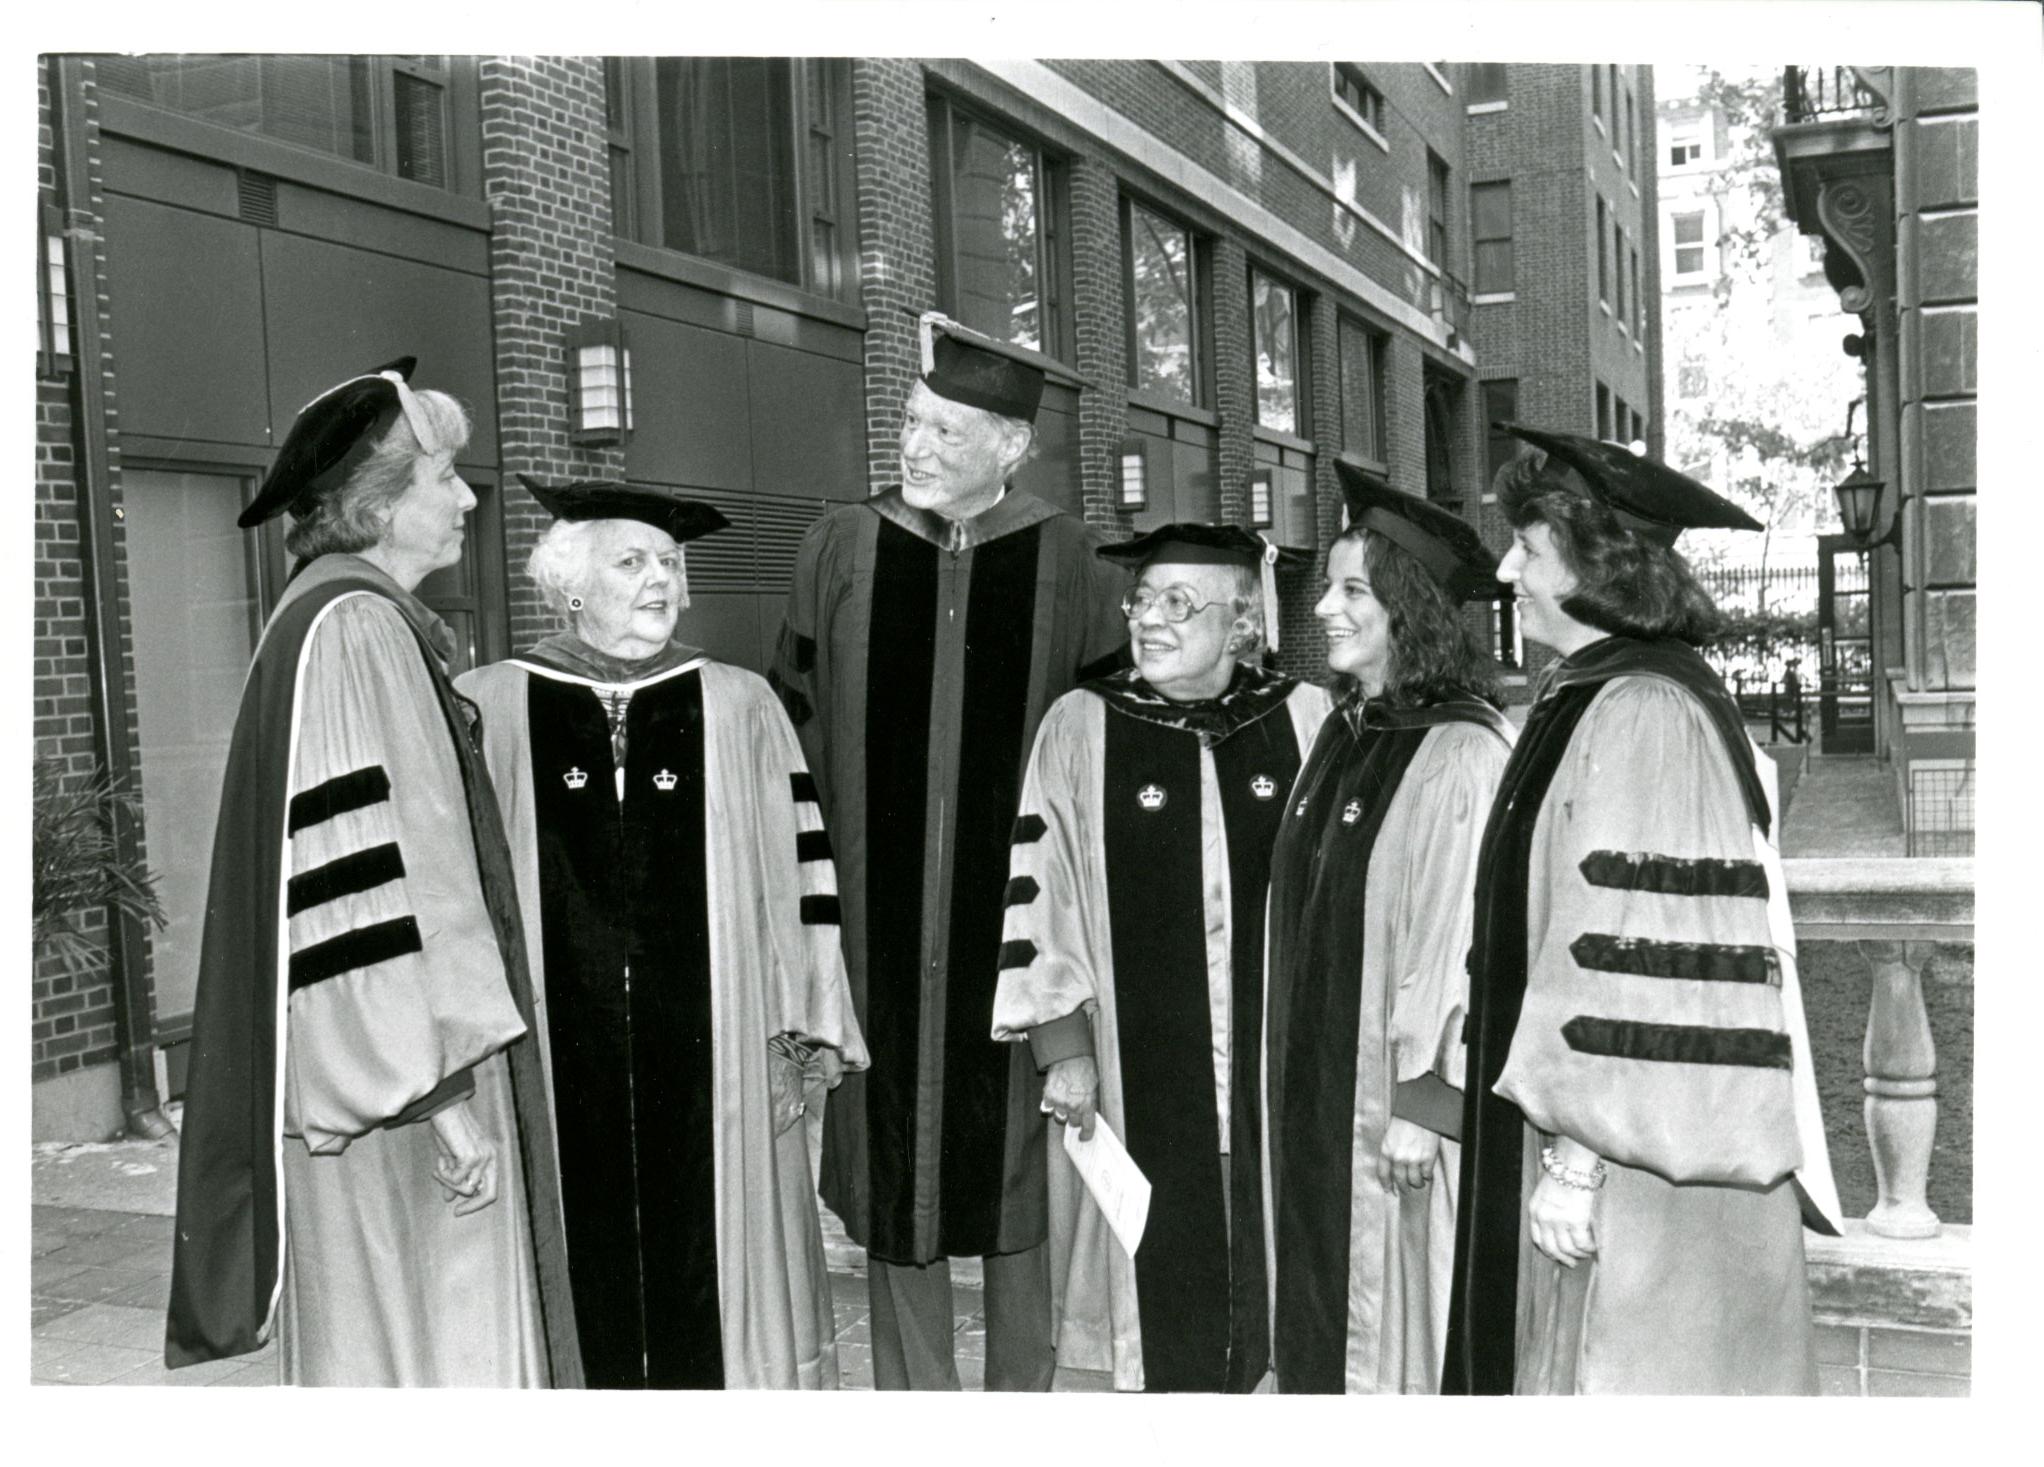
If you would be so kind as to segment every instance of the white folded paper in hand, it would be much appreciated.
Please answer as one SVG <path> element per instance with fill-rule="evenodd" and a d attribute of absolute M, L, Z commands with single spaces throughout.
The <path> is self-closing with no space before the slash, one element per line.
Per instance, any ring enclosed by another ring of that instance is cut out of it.
<path fill-rule="evenodd" d="M 1092 1140 L 1081 1140 L 1078 1124 L 1064 1126 L 1064 1147 L 1080 1176 L 1126 1253 L 1133 1259 L 1146 1226 L 1152 1188 L 1104 1117 L 1096 1116 Z"/>

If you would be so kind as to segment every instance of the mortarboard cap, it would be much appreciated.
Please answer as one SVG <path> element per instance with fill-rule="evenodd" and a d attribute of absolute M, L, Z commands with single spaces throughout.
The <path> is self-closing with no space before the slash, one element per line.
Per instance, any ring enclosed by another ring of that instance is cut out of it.
<path fill-rule="evenodd" d="M 664 489 L 637 486 L 618 481 L 583 481 L 550 486 L 521 473 L 518 478 L 540 503 L 558 519 L 568 521 L 631 519 L 663 530 L 680 544 L 728 527 L 729 519 L 711 504 L 678 496 Z"/>
<path fill-rule="evenodd" d="M 1032 423 L 1041 399 L 1045 378 L 1041 369 L 977 345 L 940 329 L 932 332 L 930 364 L 921 379 L 930 390 L 943 397 L 994 413 Z"/>
<path fill-rule="evenodd" d="M 424 451 L 431 453 L 439 448 L 407 384 L 416 364 L 415 358 L 406 356 L 330 388 L 301 407 L 258 494 L 237 519 L 241 529 L 253 528 L 289 508 L 337 488 L 357 464 L 381 441 L 384 433 L 400 413 L 407 418 Z"/>
<path fill-rule="evenodd" d="M 1336 465 L 1352 527 L 1359 526 L 1385 537 L 1412 555 L 1451 596 L 1458 600 L 1488 600 L 1508 596 L 1510 591 L 1495 579 L 1500 557 L 1483 544 L 1476 530 L 1458 515 L 1418 497 L 1389 487 L 1339 458 Z"/>
<path fill-rule="evenodd" d="M 1661 463 L 1616 444 L 1572 434 L 1533 429 L 1501 421 L 1493 426 L 1535 446 L 1577 473 L 1592 496 L 1611 510 L 1621 525 L 1665 547 L 1672 547 L 1682 530 L 1694 528 L 1726 528 L 1757 531 L 1764 527 L 1742 508 L 1693 479 Z"/>

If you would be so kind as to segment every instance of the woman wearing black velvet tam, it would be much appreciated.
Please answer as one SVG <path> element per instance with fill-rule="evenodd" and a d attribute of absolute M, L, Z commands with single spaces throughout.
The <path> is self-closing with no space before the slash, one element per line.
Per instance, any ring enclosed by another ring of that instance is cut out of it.
<path fill-rule="evenodd" d="M 765 681 L 672 640 L 678 613 L 688 602 L 682 543 L 726 526 L 716 509 L 660 490 L 609 482 L 551 486 L 524 483 L 557 518 L 532 553 L 531 576 L 568 627 L 517 658 L 466 675 L 460 685 L 483 709 L 486 752 L 503 808 L 538 994 L 536 1025 L 557 1121 L 569 1269 L 588 1385 L 612 1388 L 836 1388 L 838 1367 L 808 1141 L 829 1087 L 867 1061 L 840 958 L 836 881 L 828 838 L 795 733 Z"/>
<path fill-rule="evenodd" d="M 473 495 L 455 468 L 470 426 L 453 397 L 409 386 L 410 358 L 334 386 L 301 409 L 241 527 L 289 512 L 296 567 L 264 630 L 237 716 L 217 825 L 184 1114 L 167 1356 L 172 1367 L 253 1351 L 275 1337 L 285 1383 L 315 1385 L 573 1385 L 581 1378 L 555 1212 L 554 1145 L 529 1023 L 530 991 L 509 857 L 466 707 L 446 679 L 452 634 L 413 593 L 427 574 L 458 561 Z"/>
<path fill-rule="evenodd" d="M 1802 1228 L 1834 1232 L 1836 1210 L 1809 1057 L 1781 868 L 1773 842 L 1773 764 L 1750 744 L 1738 708 L 1695 648 L 1713 636 L 1719 616 L 1673 546 L 1684 527 L 1759 528 L 1744 512 L 1688 478 L 1612 444 L 1500 424 L 1541 451 L 1500 471 L 1498 495 L 1516 538 L 1498 573 L 1515 587 L 1525 635 L 1563 655 L 1542 677 L 1485 834 L 1476 895 L 1460 1209 L 1445 1390 L 1460 1393 L 1813 1393 L 1816 1386 Z"/>
<path fill-rule="evenodd" d="M 1509 751 L 1510 730 L 1496 706 L 1496 664 L 1465 620 L 1465 602 L 1496 596 L 1495 558 L 1459 517 L 1340 466 L 1350 526 L 1328 551 L 1325 592 L 1315 608 L 1328 637 L 1328 664 L 1345 686 L 1338 716 L 1327 719 L 1291 794 L 1272 862 L 1267 995 L 1267 1131 L 1274 1248 L 1274 1356 L 1279 1390 L 1289 1393 L 1432 1392 L 1439 1378 L 1453 1232 L 1466 958 L 1477 839 Z"/>

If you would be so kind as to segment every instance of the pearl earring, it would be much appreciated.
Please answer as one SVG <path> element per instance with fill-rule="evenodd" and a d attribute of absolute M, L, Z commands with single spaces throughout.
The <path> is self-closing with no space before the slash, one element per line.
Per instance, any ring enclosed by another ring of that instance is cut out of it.
<path fill-rule="evenodd" d="M 571 611 L 579 611 L 583 609 L 584 603 L 582 598 L 578 596 L 570 596 L 568 599 L 568 606 Z"/>

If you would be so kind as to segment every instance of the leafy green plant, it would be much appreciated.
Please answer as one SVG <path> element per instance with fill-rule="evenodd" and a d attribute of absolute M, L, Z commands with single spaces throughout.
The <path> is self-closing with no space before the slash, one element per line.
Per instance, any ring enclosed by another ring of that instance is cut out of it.
<path fill-rule="evenodd" d="M 161 929 L 168 921 L 155 890 L 155 878 L 140 861 L 123 859 L 115 838 L 115 820 L 120 813 L 135 819 L 141 804 L 135 793 L 118 789 L 105 773 L 67 774 L 59 760 L 39 753 L 34 760 L 32 943 L 37 955 L 53 955 L 74 973 L 91 965 L 105 949 L 78 928 L 82 917 L 106 908 Z"/>

